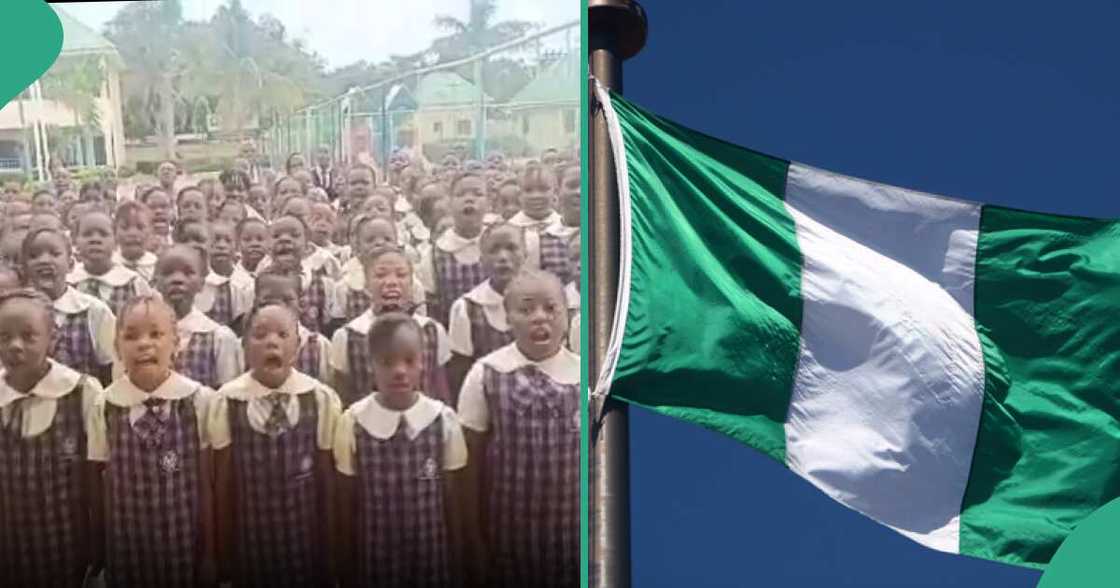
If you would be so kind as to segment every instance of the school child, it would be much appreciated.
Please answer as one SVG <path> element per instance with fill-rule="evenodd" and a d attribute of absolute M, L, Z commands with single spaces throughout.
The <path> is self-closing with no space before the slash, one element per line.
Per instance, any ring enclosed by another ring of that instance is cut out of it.
<path fill-rule="evenodd" d="M 447 325 L 451 303 L 487 278 L 481 262 L 479 239 L 482 229 L 486 202 L 484 178 L 476 174 L 465 174 L 458 177 L 452 182 L 450 203 L 453 226 L 434 239 L 429 255 L 421 262 L 419 274 L 421 282 L 429 298 L 428 307 L 429 316 Z"/>
<path fill-rule="evenodd" d="M 343 414 L 335 431 L 334 458 L 338 475 L 338 505 L 340 576 L 346 586 L 410 586 L 447 587 L 464 585 L 460 502 L 462 481 L 461 474 L 468 460 L 463 434 L 453 409 L 423 392 L 421 371 L 425 345 L 422 330 L 412 317 L 392 311 L 376 318 L 365 337 L 372 364 L 376 391 L 351 405 Z"/>
<path fill-rule="evenodd" d="M 55 195 L 48 190 L 38 190 L 32 194 L 31 209 L 32 214 L 46 214 L 55 213 Z"/>
<path fill-rule="evenodd" d="M 276 180 L 273 187 L 272 211 L 279 212 L 290 198 L 304 195 L 302 185 L 296 180 L 289 176 L 285 176 Z"/>
<path fill-rule="evenodd" d="M 341 274 L 341 263 L 334 254 L 330 246 L 329 237 L 335 221 L 334 211 L 327 203 L 312 203 L 304 199 L 291 199 L 289 203 L 289 207 L 298 202 L 301 205 L 307 203 L 307 221 L 310 232 L 310 237 L 308 245 L 310 250 L 303 263 L 311 272 L 321 272 L 332 280 L 337 281 Z"/>
<path fill-rule="evenodd" d="M 205 277 L 203 287 L 195 301 L 195 306 L 218 324 L 230 326 L 235 333 L 240 332 L 241 320 L 253 305 L 253 278 L 243 270 L 239 270 L 234 263 L 234 253 L 235 230 L 232 224 L 220 221 L 210 224 L 211 243 L 209 252 L 210 271 Z"/>
<path fill-rule="evenodd" d="M 562 168 L 560 179 L 560 221 L 549 225 L 540 232 L 539 240 L 540 252 L 540 268 L 555 274 L 565 283 L 572 281 L 572 269 L 569 259 L 569 245 L 573 238 L 578 239 L 580 230 L 580 190 L 581 174 L 579 166 L 572 165 Z"/>
<path fill-rule="evenodd" d="M 207 209 L 212 212 L 220 210 L 225 201 L 225 197 L 224 190 L 216 178 L 206 178 L 199 181 L 197 185 L 206 197 L 207 205 Z"/>
<path fill-rule="evenodd" d="M 137 273 L 112 260 L 115 244 L 112 221 L 107 213 L 94 212 L 77 219 L 74 229 L 75 243 L 81 262 L 75 265 L 67 277 L 67 282 L 81 292 L 95 297 L 106 303 L 114 314 L 118 313 L 128 299 L 134 296 L 150 293 L 151 289 L 147 281 Z"/>
<path fill-rule="evenodd" d="M 78 371 L 95 377 L 104 384 L 110 382 L 115 318 L 107 304 L 93 296 L 82 293 L 67 284 L 66 275 L 71 263 L 70 244 L 64 233 L 57 229 L 47 228 L 29 232 L 22 244 L 23 275 L 27 284 L 44 293 L 53 303 L 55 328 L 50 356 L 57 361 Z"/>
<path fill-rule="evenodd" d="M 255 280 L 255 307 L 267 304 L 281 304 L 289 307 L 297 316 L 301 313 L 302 283 L 300 274 L 273 267 L 262 270 Z M 334 376 L 330 366 L 330 340 L 323 335 L 308 329 L 301 324 L 298 330 L 300 344 L 296 362 L 296 369 L 301 372 L 323 382 L 333 381 Z"/>
<path fill-rule="evenodd" d="M 114 235 L 118 248 L 113 255 L 113 261 L 137 273 L 150 283 L 153 275 L 157 256 L 145 248 L 152 235 L 152 216 L 150 211 L 144 204 L 134 201 L 124 201 L 117 208 L 113 220 Z"/>
<path fill-rule="evenodd" d="M 504 292 L 510 281 L 520 270 L 524 260 L 524 238 L 522 230 L 507 224 L 487 228 L 481 238 L 481 259 L 487 278 L 455 301 L 451 308 L 448 327 L 450 347 L 453 355 L 448 369 L 453 401 L 469 367 L 478 359 L 512 342 L 513 336 L 508 324 L 504 306 Z"/>
<path fill-rule="evenodd" d="M 191 245 L 204 252 L 209 252 L 212 241 L 210 225 L 207 221 L 192 219 L 180 219 L 175 225 L 172 235 L 172 243 L 179 244 Z"/>
<path fill-rule="evenodd" d="M 107 505 L 107 510 L 94 509 L 94 528 L 103 529 L 105 560 L 105 582 L 107 586 L 164 587 L 190 587 L 212 585 L 216 580 L 212 453 L 206 427 L 215 391 L 175 371 L 172 358 L 178 345 L 175 311 L 154 294 L 131 299 L 121 311 L 116 345 L 125 373 L 99 396 L 89 417 L 88 458 L 97 468 L 93 505 Z M 194 253 L 192 249 L 176 246 L 169 249 L 168 256 Z"/>
<path fill-rule="evenodd" d="M 231 224 L 235 226 L 242 220 L 247 217 L 246 210 L 248 210 L 247 206 L 234 201 L 230 201 L 223 204 L 214 220 L 220 220 Z"/>
<path fill-rule="evenodd" d="M 311 242 L 316 248 L 324 250 L 332 255 L 337 261 L 342 262 L 339 258 L 340 247 L 331 242 L 331 237 L 338 219 L 334 208 L 327 202 L 313 202 L 310 208 L 310 214 L 309 227 L 311 231 Z M 331 278 L 336 280 L 338 275 Z"/>
<path fill-rule="evenodd" d="M 353 219 L 353 232 L 354 240 L 352 246 L 356 254 L 343 265 L 341 279 L 335 286 L 332 320 L 339 322 L 336 326 L 340 326 L 356 318 L 370 307 L 370 296 L 366 289 L 366 280 L 362 260 L 372 252 L 382 248 L 399 246 L 396 225 L 389 219 L 368 215 L 359 215 Z M 414 275 L 412 291 L 413 301 L 417 306 L 417 310 L 426 312 L 424 291 Z M 412 263 L 416 258 L 405 249 L 406 255 Z"/>
<path fill-rule="evenodd" d="M 298 345 L 298 314 L 283 304 L 267 304 L 252 311 L 247 320 L 244 347 L 249 371 L 221 387 L 212 407 L 208 431 L 215 454 L 216 509 L 218 525 L 218 550 L 236 587 L 331 586 L 328 569 L 331 456 L 334 429 L 342 409 L 336 393 L 321 382 L 295 369 Z"/>
<path fill-rule="evenodd" d="M 222 186 L 226 200 L 231 200 L 243 203 L 250 187 L 252 182 L 248 173 L 240 169 L 226 169 L 219 174 L 218 181 Z"/>
<path fill-rule="evenodd" d="M 542 165 L 528 165 L 520 177 L 521 197 L 521 211 L 509 219 L 509 223 L 522 228 L 526 231 L 526 266 L 532 268 L 542 268 L 542 234 L 550 226 L 560 223 L 560 214 L 553 210 L 557 189 L 557 178 L 551 169 Z"/>
<path fill-rule="evenodd" d="M 373 168 L 361 163 L 351 166 L 346 175 L 347 181 L 345 211 L 356 211 L 360 210 L 364 202 L 372 193 L 377 180 L 377 175 Z"/>
<path fill-rule="evenodd" d="M 464 380 L 457 409 L 467 441 L 469 456 L 465 510 L 471 518 L 468 527 L 476 533 L 468 543 L 485 548 L 488 586 L 572 586 L 579 582 L 579 454 L 580 434 L 579 357 L 561 346 L 569 323 L 561 283 L 552 273 L 527 269 L 512 279 L 503 298 L 514 342 L 476 361 Z"/>
<path fill-rule="evenodd" d="M 49 359 L 48 353 L 54 328 L 51 303 L 42 293 L 27 288 L 0 292 L 0 360 L 4 368 L 0 375 L 0 473 L 0 563 L 5 586 L 80 586 L 94 557 L 91 543 L 94 530 L 90 528 L 91 499 L 89 486 L 90 474 L 86 459 L 86 419 L 101 389 L 96 379 Z"/>
<path fill-rule="evenodd" d="M 176 371 L 211 388 L 217 388 L 237 377 L 242 371 L 242 354 L 237 337 L 229 327 L 218 324 L 193 305 L 202 288 L 206 263 L 206 253 L 190 245 L 177 244 L 170 247 L 161 255 L 156 267 L 154 286 L 175 312 L 179 345 L 175 365 Z"/>
<path fill-rule="evenodd" d="M 331 362 L 335 375 L 335 387 L 346 406 L 368 394 L 372 390 L 373 378 L 370 367 L 370 358 L 366 338 L 374 318 L 386 312 L 404 312 L 411 315 L 420 327 L 423 335 L 423 361 L 422 388 L 429 396 L 443 401 L 449 398 L 449 390 L 444 367 L 450 358 L 446 332 L 441 323 L 413 311 L 413 268 L 406 255 L 398 248 L 387 248 L 371 252 L 363 261 L 366 289 L 370 296 L 370 307 L 362 314 L 334 332 L 332 339 Z"/>
<path fill-rule="evenodd" d="M 171 232 L 175 219 L 175 211 L 169 194 L 158 186 L 151 186 L 140 193 L 139 201 L 147 207 L 151 214 L 151 237 L 148 243 L 148 249 L 158 255 L 160 250 L 171 242 Z"/>
<path fill-rule="evenodd" d="M 271 246 L 270 264 L 285 270 L 300 273 L 303 284 L 303 294 L 301 322 L 308 328 L 317 332 L 324 333 L 331 316 L 331 304 L 334 297 L 335 283 L 323 272 L 314 272 L 304 261 L 307 249 L 308 226 L 298 217 L 287 215 L 275 219 L 270 226 Z"/>
<path fill-rule="evenodd" d="M 521 191 L 518 180 L 514 177 L 504 179 L 500 182 L 497 188 L 495 201 L 492 208 L 499 213 L 502 218 L 507 221 L 518 213 L 521 209 L 520 198 L 521 200 Z"/>
<path fill-rule="evenodd" d="M 263 220 L 269 217 L 269 196 L 268 189 L 262 184 L 253 184 L 250 188 L 247 194 L 245 203 L 252 211 L 246 211 L 247 216 L 252 216 Z"/>
<path fill-rule="evenodd" d="M 177 218 L 181 221 L 192 221 L 205 222 L 210 220 L 207 199 L 204 193 L 197 186 L 188 186 L 179 190 L 176 199 Z"/>
<path fill-rule="evenodd" d="M 236 238 L 239 255 L 238 267 L 251 275 L 255 275 L 258 271 L 260 262 L 266 257 L 270 248 L 269 239 L 269 229 L 267 223 L 258 219 L 247 218 L 236 225 Z"/>

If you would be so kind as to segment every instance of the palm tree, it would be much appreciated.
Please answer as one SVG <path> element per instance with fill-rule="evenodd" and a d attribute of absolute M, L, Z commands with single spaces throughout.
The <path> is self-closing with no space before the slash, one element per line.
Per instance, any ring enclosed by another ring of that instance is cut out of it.
<path fill-rule="evenodd" d="M 515 21 L 493 22 L 496 12 L 496 0 L 470 0 L 470 9 L 468 18 L 465 22 L 447 15 L 440 15 L 435 18 L 434 23 L 437 27 L 450 33 L 446 36 L 438 38 L 432 43 L 431 50 L 439 55 L 439 63 L 463 58 L 475 54 L 495 45 L 521 37 L 537 25 L 526 21 Z"/>

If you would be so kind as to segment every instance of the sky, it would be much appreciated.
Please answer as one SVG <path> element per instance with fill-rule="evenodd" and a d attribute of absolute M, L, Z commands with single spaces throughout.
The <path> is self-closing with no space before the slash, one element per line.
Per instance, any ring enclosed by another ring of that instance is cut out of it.
<path fill-rule="evenodd" d="M 841 173 L 940 194 L 1033 210 L 1100 217 L 1120 217 L 1120 195 L 1115 184 L 1120 130 L 1120 80 L 1114 66 L 1120 43 L 1112 28 L 1120 19 L 1120 3 L 1074 2 L 1057 11 L 1040 4 L 946 0 L 938 3 L 884 2 L 832 3 L 642 0 L 651 22 L 647 48 L 624 66 L 626 97 L 642 106 L 685 125 L 744 146 Z M 951 586 L 1024 587 L 1037 585 L 1040 572 L 929 550 L 832 501 L 774 461 L 717 434 L 638 409 L 631 409 L 632 562 L 634 586 L 930 587 Z"/>
<path fill-rule="evenodd" d="M 433 39 L 446 34 L 432 24 L 436 15 L 450 15 L 466 21 L 471 0 L 328 0 L 242 0 L 243 7 L 255 17 L 267 12 L 279 18 L 292 36 L 303 39 L 307 47 L 325 57 L 329 67 L 340 67 L 362 59 L 377 63 L 393 54 L 406 54 L 425 49 Z M 541 24 L 547 27 L 579 19 L 579 3 L 573 0 L 498 0 L 496 21 L 523 20 Z M 63 5 L 63 9 L 99 32 L 121 7 L 131 2 L 113 1 Z M 184 18 L 190 20 L 207 20 L 226 0 L 182 0 Z"/>

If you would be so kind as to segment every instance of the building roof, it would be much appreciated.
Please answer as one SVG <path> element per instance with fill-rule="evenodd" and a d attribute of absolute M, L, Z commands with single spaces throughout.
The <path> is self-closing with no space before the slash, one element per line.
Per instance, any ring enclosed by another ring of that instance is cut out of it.
<path fill-rule="evenodd" d="M 580 56 L 578 52 L 571 51 L 545 68 L 510 99 L 510 105 L 515 107 L 522 103 L 535 103 L 561 101 L 578 101 L 580 97 L 581 84 L 580 77 Z"/>
<path fill-rule="evenodd" d="M 120 57 L 114 45 L 103 36 L 78 20 L 56 5 L 52 5 L 59 18 L 63 31 L 63 41 L 60 56 L 88 54 L 109 54 L 118 58 Z"/>
<path fill-rule="evenodd" d="M 421 78 L 413 95 L 419 108 L 438 106 L 460 106 L 478 103 L 480 89 L 476 85 L 454 72 L 441 71 L 428 74 Z M 489 102 L 493 100 L 490 96 L 484 94 L 485 101 Z"/>

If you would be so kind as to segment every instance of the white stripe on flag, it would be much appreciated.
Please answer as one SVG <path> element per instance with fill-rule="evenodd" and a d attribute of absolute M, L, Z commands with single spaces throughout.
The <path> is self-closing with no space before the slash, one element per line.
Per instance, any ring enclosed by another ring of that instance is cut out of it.
<path fill-rule="evenodd" d="M 980 206 L 837 175 L 791 163 L 786 186 L 786 206 L 796 223 L 797 238 L 804 257 L 802 280 L 803 313 L 801 351 L 786 425 L 787 461 L 791 469 L 840 502 L 934 549 L 958 553 L 960 507 L 969 473 L 983 395 L 985 368 L 972 314 L 973 275 Z"/>

